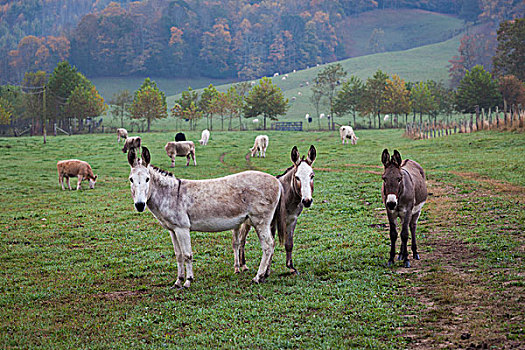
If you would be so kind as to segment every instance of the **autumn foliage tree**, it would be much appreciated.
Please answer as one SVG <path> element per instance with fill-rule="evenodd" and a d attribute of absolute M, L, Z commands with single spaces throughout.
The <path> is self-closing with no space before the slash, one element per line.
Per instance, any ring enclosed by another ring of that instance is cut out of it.
<path fill-rule="evenodd" d="M 84 119 L 96 117 L 102 114 L 106 107 L 104 103 L 104 99 L 102 98 L 93 84 L 89 83 L 87 84 L 80 84 L 73 90 L 68 99 L 65 108 L 67 114 L 80 119 Z"/>
<path fill-rule="evenodd" d="M 406 89 L 405 81 L 395 74 L 393 74 L 391 78 L 387 79 L 384 93 L 385 103 L 384 109 L 384 113 L 389 113 L 394 115 L 394 122 L 398 123 L 397 122 L 397 116 L 403 114 L 407 115 L 411 111 L 410 91 Z"/>
<path fill-rule="evenodd" d="M 499 29 L 497 38 L 498 42 L 496 53 L 493 59 L 494 64 L 494 68 L 496 75 L 513 75 L 518 79 L 525 82 L 525 18 L 520 18 L 515 20 L 502 22 Z"/>
<path fill-rule="evenodd" d="M 505 106 L 516 106 L 520 105 L 525 106 L 525 84 L 513 75 L 505 76 L 499 79 L 499 90 L 502 96 Z"/>

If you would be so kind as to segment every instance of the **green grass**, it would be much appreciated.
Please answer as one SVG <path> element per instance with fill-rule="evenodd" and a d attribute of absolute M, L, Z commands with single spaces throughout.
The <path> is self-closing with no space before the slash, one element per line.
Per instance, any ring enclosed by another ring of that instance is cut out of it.
<path fill-rule="evenodd" d="M 525 151 L 523 134 L 488 132 L 454 135 L 447 138 L 414 141 L 402 138 L 400 130 L 360 131 L 357 146 L 340 146 L 338 134 L 327 132 L 268 132 L 270 145 L 265 159 L 251 159 L 251 167 L 279 175 L 290 165 L 289 155 L 292 146 L 297 144 L 302 154 L 313 144 L 318 148 L 314 204 L 301 215 L 296 232 L 294 259 L 300 275 L 292 276 L 286 272 L 284 248 L 276 248 L 271 274 L 266 283 L 259 285 L 250 284 L 261 254 L 254 232 L 250 233 L 246 249 L 249 272 L 234 275 L 230 232 L 214 233 L 192 232 L 195 280 L 190 289 L 181 291 L 168 289 L 176 279 L 176 263 L 168 234 L 151 214 L 134 211 L 128 183 L 129 167 L 112 134 L 49 137 L 45 146 L 40 138 L 0 138 L 0 188 L 4 207 L 0 214 L 0 264 L 3 276 L 0 283 L 0 348 L 193 348 L 197 347 L 318 348 L 405 348 L 409 346 L 400 334 L 415 319 L 405 317 L 406 310 L 420 307 L 416 300 L 403 292 L 411 284 L 399 265 L 391 270 L 385 267 L 388 256 L 388 229 L 375 226 L 387 220 L 374 209 L 381 207 L 379 167 L 381 150 L 386 147 L 399 149 L 402 156 L 418 160 L 426 170 L 430 181 L 440 181 L 470 192 L 471 188 L 450 171 L 467 171 L 525 187 L 525 167 L 520 157 Z M 245 156 L 257 132 L 213 132 L 208 147 L 197 145 L 197 167 L 184 167 L 182 158 L 176 160 L 175 175 L 184 178 L 209 178 L 225 175 L 248 168 Z M 61 191 L 57 181 L 56 160 L 78 158 L 88 161 L 99 176 L 95 190 Z M 141 135 L 152 154 L 152 164 L 168 169 L 170 162 L 163 149 L 164 144 L 173 138 L 173 133 L 151 133 Z M 491 249 L 490 230 L 480 239 L 480 230 L 461 225 L 456 235 L 483 248 Z M 500 215 L 523 212 L 519 204 L 493 200 L 491 204 Z M 423 209 L 419 235 L 428 235 L 427 222 L 432 215 Z M 496 241 L 497 246 L 517 250 L 511 236 Z M 489 259 L 509 258 L 508 251 L 495 250 Z M 196 132 L 187 132 L 188 139 L 197 140 L 201 135 Z M 524 229 L 523 214 L 513 223 Z M 224 153 L 224 164 L 218 161 Z"/>

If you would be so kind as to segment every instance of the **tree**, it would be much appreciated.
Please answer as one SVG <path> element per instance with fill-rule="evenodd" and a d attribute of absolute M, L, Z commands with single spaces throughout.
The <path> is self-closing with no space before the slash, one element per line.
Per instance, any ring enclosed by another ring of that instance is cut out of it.
<path fill-rule="evenodd" d="M 167 116 L 167 105 L 166 103 L 165 94 L 157 88 L 156 83 L 148 78 L 146 78 L 140 89 L 135 92 L 135 95 L 130 109 L 131 117 L 135 119 L 145 119 L 147 122 L 147 130 L 149 133 L 151 122 L 154 120 L 168 117 Z"/>
<path fill-rule="evenodd" d="M 278 120 L 277 116 L 285 114 L 289 107 L 288 103 L 288 99 L 285 99 L 280 88 L 273 84 L 269 78 L 265 77 L 261 79 L 259 84 L 254 86 L 246 98 L 246 104 L 244 107 L 244 114 L 246 118 L 253 118 L 262 114 L 264 118 L 264 128 L 266 131 L 266 119 L 269 118 L 272 120 Z"/>
<path fill-rule="evenodd" d="M 424 122 L 422 118 L 423 114 L 430 114 L 430 111 L 434 109 L 435 102 L 434 97 L 431 92 L 428 84 L 424 82 L 418 82 L 412 86 L 410 97 L 411 95 L 412 106 L 414 113 L 414 123 L 415 121 L 415 114 L 419 112 L 420 118 L 420 123 Z"/>
<path fill-rule="evenodd" d="M 369 43 L 368 44 L 370 52 L 375 53 L 385 52 L 384 38 L 385 34 L 382 28 L 374 28 L 374 29 L 369 39 Z"/>
<path fill-rule="evenodd" d="M 79 84 L 70 95 L 67 101 L 65 108 L 67 114 L 72 115 L 81 120 L 83 119 L 96 117 L 102 114 L 105 109 L 104 99 L 100 95 L 96 89 L 95 86 L 91 84 Z"/>
<path fill-rule="evenodd" d="M 197 92 L 190 87 L 188 87 L 188 90 L 181 93 L 181 97 L 175 101 L 175 106 L 171 109 L 171 113 L 182 120 L 186 120 L 190 122 L 190 129 L 194 128 L 193 122 L 200 116 L 194 112 L 194 108 L 199 105 L 199 96 Z M 192 118 L 187 117 L 189 114 Z M 193 103 L 195 107 L 191 107 Z"/>
<path fill-rule="evenodd" d="M 341 64 L 337 63 L 338 64 L 329 65 L 320 72 L 314 80 L 314 84 L 315 88 L 319 90 L 328 100 L 330 109 L 330 115 L 332 119 L 331 126 L 332 130 L 335 130 L 334 113 L 334 106 L 336 89 L 340 85 L 341 81 L 347 74 L 347 73 L 343 68 Z"/>
<path fill-rule="evenodd" d="M 500 77 L 499 84 L 499 90 L 502 96 L 504 103 L 504 105 L 508 106 L 519 105 L 525 106 L 525 84 L 512 75 Z"/>
<path fill-rule="evenodd" d="M 391 78 L 387 80 L 385 89 L 384 94 L 385 101 L 384 112 L 389 113 L 394 115 L 394 122 L 397 123 L 397 116 L 401 114 L 407 115 L 410 111 L 411 104 L 410 97 L 410 92 L 405 85 L 405 81 L 395 74 L 393 74 Z"/>
<path fill-rule="evenodd" d="M 38 129 L 37 121 L 41 122 L 41 125 L 44 126 L 46 121 L 49 117 L 49 113 L 44 113 L 44 90 L 48 80 L 48 75 L 43 71 L 38 71 L 36 72 L 26 72 L 26 73 L 22 82 L 22 88 L 25 93 L 24 96 L 24 106 L 25 104 L 24 116 L 32 121 L 33 128 L 31 132 L 33 134 Z"/>
<path fill-rule="evenodd" d="M 388 75 L 380 70 L 377 70 L 373 77 L 367 79 L 365 88 L 364 109 L 367 113 L 375 114 L 378 118 L 378 127 L 381 128 L 381 113 L 384 107 L 385 101 L 385 92 L 388 76 Z"/>
<path fill-rule="evenodd" d="M 499 91 L 497 82 L 493 79 L 491 74 L 483 69 L 483 67 L 478 65 L 474 67 L 471 71 L 467 72 L 464 78 L 460 82 L 457 91 L 456 98 L 458 110 L 465 113 L 472 113 L 476 111 L 476 107 L 488 109 L 500 105 L 501 99 L 501 95 Z"/>
<path fill-rule="evenodd" d="M 0 97 L 0 125 L 5 125 L 10 123 L 12 115 L 13 115 L 13 108 L 9 101 L 6 99 L 2 97 Z"/>
<path fill-rule="evenodd" d="M 337 94 L 334 107 L 334 112 L 337 114 L 344 114 L 352 111 L 353 118 L 354 128 L 356 124 L 356 113 L 358 110 L 363 98 L 365 87 L 362 81 L 359 77 L 352 75 L 349 80 L 343 82 L 341 90 Z"/>
<path fill-rule="evenodd" d="M 507 75 L 515 75 L 520 81 L 525 81 L 525 44 L 525 18 L 521 18 L 515 20 L 502 22 L 498 30 L 497 38 L 498 44 L 495 55 L 493 58 L 494 70 L 495 74 L 500 76 Z"/>
<path fill-rule="evenodd" d="M 309 98 L 311 103 L 313 104 L 316 111 L 316 116 L 318 120 L 319 130 L 321 130 L 320 113 L 320 108 L 322 101 L 324 95 L 323 94 L 319 87 L 314 84 L 311 86 L 312 94 Z"/>
<path fill-rule="evenodd" d="M 204 88 L 199 101 L 198 104 L 199 109 L 203 112 L 203 114 L 207 119 L 207 127 L 211 130 L 213 130 L 213 114 L 212 101 L 218 96 L 218 92 L 214 86 L 211 84 L 206 88 Z"/>
<path fill-rule="evenodd" d="M 133 100 L 131 95 L 129 91 L 126 89 L 121 91 L 114 93 L 112 99 L 110 100 L 110 104 L 113 105 L 112 110 L 119 118 L 120 116 L 121 123 L 121 127 L 124 128 L 124 119 L 126 115 L 129 111 L 131 104 Z"/>

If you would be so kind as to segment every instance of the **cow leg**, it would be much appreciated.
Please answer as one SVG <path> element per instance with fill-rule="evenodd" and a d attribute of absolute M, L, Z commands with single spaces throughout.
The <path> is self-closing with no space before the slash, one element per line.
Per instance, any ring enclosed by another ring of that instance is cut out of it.
<path fill-rule="evenodd" d="M 175 156 L 171 157 L 171 159 L 172 161 L 170 167 L 173 167 L 171 168 L 175 167 Z"/>
<path fill-rule="evenodd" d="M 63 182 L 63 175 L 61 174 L 59 174 L 59 185 L 61 185 L 63 191 L 64 190 L 65 190 Z"/>
<path fill-rule="evenodd" d="M 189 228 L 175 228 L 175 234 L 179 243 L 181 249 L 183 261 L 184 261 L 186 270 L 186 281 L 182 287 L 189 288 L 194 278 L 192 265 L 193 257 L 191 246 L 190 232 Z"/>
<path fill-rule="evenodd" d="M 262 151 L 263 155 L 263 158 L 265 158 L 266 148 L 267 147 L 263 147 Z"/>
<path fill-rule="evenodd" d="M 82 175 L 79 174 L 78 177 L 77 187 L 76 189 L 77 191 L 81 189 L 81 183 L 83 178 Z"/>
<path fill-rule="evenodd" d="M 417 251 L 416 236 L 417 222 L 420 215 L 420 211 L 414 214 L 413 213 L 410 224 L 411 238 L 411 247 L 413 254 L 413 258 L 416 260 L 420 260 L 420 258 Z"/>
<path fill-rule="evenodd" d="M 190 162 L 190 154 L 188 154 L 187 156 L 186 154 L 187 162 L 186 166 L 188 166 Z"/>
<path fill-rule="evenodd" d="M 67 184 L 69 190 L 71 190 L 70 182 L 70 178 L 67 176 L 65 176 Z"/>
<path fill-rule="evenodd" d="M 182 283 L 184 280 L 184 257 L 181 250 L 180 246 L 174 231 L 170 230 L 170 234 L 176 257 L 177 263 L 177 280 L 173 286 L 172 288 L 182 288 Z"/>
<path fill-rule="evenodd" d="M 195 152 L 192 152 L 191 154 L 194 164 L 195 167 L 196 165 L 196 161 Z"/>

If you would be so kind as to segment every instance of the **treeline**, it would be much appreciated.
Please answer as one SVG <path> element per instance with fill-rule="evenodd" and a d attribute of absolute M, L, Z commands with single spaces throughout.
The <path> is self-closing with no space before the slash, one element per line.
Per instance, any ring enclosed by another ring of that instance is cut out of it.
<path fill-rule="evenodd" d="M 4 81 L 21 81 L 26 71 L 44 70 L 49 72 L 60 60 L 67 59 L 89 76 L 144 75 L 175 77 L 185 76 L 230 77 L 250 79 L 278 72 L 284 72 L 346 58 L 339 25 L 347 17 L 369 10 L 388 8 L 419 8 L 457 15 L 469 20 L 490 16 L 501 6 L 508 8 L 503 15 L 513 18 L 520 2 L 511 5 L 505 0 L 482 1 L 462 0 L 436 0 L 432 1 L 398 0 L 380 1 L 368 0 L 312 1 L 286 0 L 264 1 L 228 0 L 220 1 L 184 0 L 155 0 L 110 2 L 98 0 L 33 0 L 29 1 L 11 1 L 0 6 L 0 56 L 5 57 L 0 67 L 0 75 Z"/>

